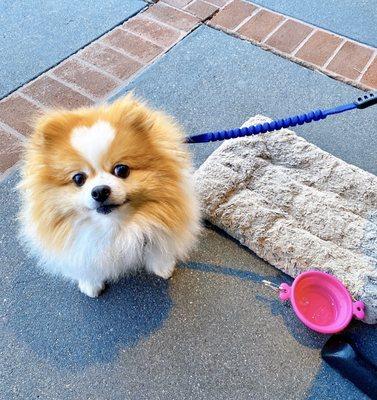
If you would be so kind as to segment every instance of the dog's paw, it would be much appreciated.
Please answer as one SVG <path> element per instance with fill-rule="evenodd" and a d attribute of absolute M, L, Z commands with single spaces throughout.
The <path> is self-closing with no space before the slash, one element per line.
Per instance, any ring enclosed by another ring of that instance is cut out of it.
<path fill-rule="evenodd" d="M 168 251 L 164 248 L 159 248 L 150 244 L 146 247 L 145 258 L 145 267 L 147 271 L 152 273 L 166 280 L 172 277 L 175 267 L 176 263 L 176 259 L 172 253 Z"/>
<path fill-rule="evenodd" d="M 105 286 L 103 282 L 99 284 L 93 284 L 86 281 L 79 281 L 78 284 L 79 290 L 84 294 L 92 298 L 95 298 L 99 296 L 103 290 Z"/>
<path fill-rule="evenodd" d="M 173 274 L 175 267 L 175 263 L 174 263 L 170 265 L 161 265 L 155 264 L 151 266 L 151 269 L 154 274 L 166 280 L 171 278 Z"/>

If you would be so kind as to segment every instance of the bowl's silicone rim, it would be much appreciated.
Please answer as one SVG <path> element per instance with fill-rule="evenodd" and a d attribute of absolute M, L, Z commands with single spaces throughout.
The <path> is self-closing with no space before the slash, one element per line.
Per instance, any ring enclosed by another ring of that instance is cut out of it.
<path fill-rule="evenodd" d="M 308 327 L 316 332 L 328 334 L 337 333 L 345 329 L 349 324 L 352 319 L 353 315 L 352 299 L 347 289 L 344 285 L 339 279 L 334 276 L 324 272 L 313 270 L 302 273 L 295 278 L 291 288 L 290 300 L 295 313 L 300 320 Z M 339 286 L 341 290 L 345 295 L 345 301 L 347 301 L 351 311 L 341 324 L 336 323 L 326 326 L 321 326 L 314 324 L 309 320 L 302 315 L 297 306 L 294 295 L 295 289 L 297 284 L 302 278 L 315 275 L 323 277 L 325 276 L 327 280 L 331 280 Z"/>

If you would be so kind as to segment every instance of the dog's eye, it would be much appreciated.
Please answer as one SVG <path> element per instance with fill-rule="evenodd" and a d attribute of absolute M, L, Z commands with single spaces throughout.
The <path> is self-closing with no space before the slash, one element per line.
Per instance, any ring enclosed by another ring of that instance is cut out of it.
<path fill-rule="evenodd" d="M 72 179 L 74 183 L 78 186 L 83 186 L 86 180 L 86 175 L 83 173 L 78 173 L 74 175 Z"/>
<path fill-rule="evenodd" d="M 127 165 L 119 164 L 115 166 L 113 170 L 113 174 L 118 177 L 123 179 L 128 177 L 130 173 L 130 169 Z"/>

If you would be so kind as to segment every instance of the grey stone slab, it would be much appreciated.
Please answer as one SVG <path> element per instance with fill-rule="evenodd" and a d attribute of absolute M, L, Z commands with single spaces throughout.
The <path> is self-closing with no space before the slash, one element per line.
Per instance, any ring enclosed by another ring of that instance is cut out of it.
<path fill-rule="evenodd" d="M 0 61 L 0 98 L 62 60 L 106 32 L 146 6 L 142 0 L 90 0 L 56 1 L 52 0 L 32 1 L 22 1 L 2 0 L 0 7 L 0 24 L 1 28 L 0 43 L 1 56 Z"/>
<path fill-rule="evenodd" d="M 270 0 L 257 0 L 252 2 L 273 10 L 296 18 L 360 42 L 377 47 L 376 5 L 376 0 L 369 0 L 355 1 L 351 0 L 335 1 L 317 0 L 314 7 L 312 1 L 308 0 L 292 0 L 288 1 Z"/>
<path fill-rule="evenodd" d="M 15 218 L 18 200 L 14 188 L 18 177 L 14 176 L 0 186 L 0 194 L 3 204 L 0 214 L 0 220 L 3 227 L 1 261 L 2 291 L 0 312 L 1 318 L 1 337 L 0 356 L 2 360 L 0 383 L 2 400 L 35 398 L 52 399 L 242 399 L 303 399 L 309 393 L 321 366 L 319 349 L 326 339 L 305 329 L 292 314 L 292 310 L 278 301 L 275 293 L 261 284 L 262 278 L 277 282 L 289 279 L 226 236 L 212 229 L 207 228 L 199 246 L 188 263 L 182 264 L 170 282 L 142 274 L 131 276 L 110 287 L 106 293 L 96 300 L 85 297 L 72 285 L 42 273 L 36 267 L 36 261 L 26 255 L 17 240 Z M 326 371 L 331 375 L 340 400 L 345 392 L 354 398 L 363 398 L 356 389 L 341 380 L 331 371 Z M 358 335 L 361 327 L 354 327 Z"/>

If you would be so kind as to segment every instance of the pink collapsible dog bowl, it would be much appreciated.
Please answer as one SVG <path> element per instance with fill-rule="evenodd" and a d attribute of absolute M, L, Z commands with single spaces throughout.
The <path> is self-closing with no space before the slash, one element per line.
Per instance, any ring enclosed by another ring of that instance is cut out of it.
<path fill-rule="evenodd" d="M 308 271 L 297 276 L 291 286 L 285 283 L 281 284 L 279 287 L 280 292 L 279 297 L 282 301 L 289 299 L 298 318 L 308 327 L 313 330 L 321 333 L 330 334 L 339 332 L 346 328 L 353 317 L 360 319 L 364 319 L 364 303 L 360 301 L 353 301 L 346 287 L 335 277 L 326 273 L 318 271 Z"/>

